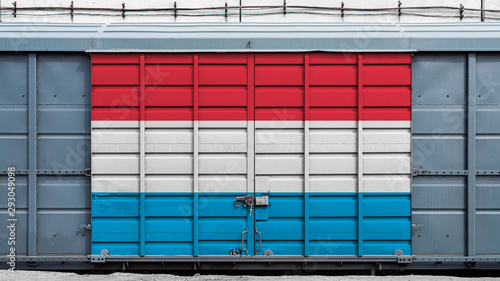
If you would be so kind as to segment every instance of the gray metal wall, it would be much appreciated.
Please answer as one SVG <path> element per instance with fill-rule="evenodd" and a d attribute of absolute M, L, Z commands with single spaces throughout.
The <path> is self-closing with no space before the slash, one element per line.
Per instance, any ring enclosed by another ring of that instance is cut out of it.
<path fill-rule="evenodd" d="M 414 176 L 412 185 L 413 203 L 413 254 L 454 255 L 467 256 L 500 254 L 500 244 L 497 239 L 500 228 L 500 180 L 500 111 L 500 55 L 484 53 L 423 53 L 415 55 L 413 62 L 413 71 L 412 162 Z"/>
<path fill-rule="evenodd" d="M 2 53 L 0 59 L 0 220 L 7 223 L 7 184 L 6 169 L 12 166 L 16 168 L 16 212 L 18 220 L 16 230 L 16 255 L 61 255 L 68 254 L 81 255 L 90 253 L 90 231 L 80 227 L 90 223 L 90 178 L 83 175 L 83 170 L 90 167 L 90 58 L 87 54 L 42 53 Z M 1 230 L 0 235 L 0 255 L 6 254 L 8 249 L 6 241 L 8 232 Z"/>

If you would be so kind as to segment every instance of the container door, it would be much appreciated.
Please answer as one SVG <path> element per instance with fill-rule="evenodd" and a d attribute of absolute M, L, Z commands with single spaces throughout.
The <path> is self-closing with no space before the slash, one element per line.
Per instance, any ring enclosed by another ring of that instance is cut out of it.
<path fill-rule="evenodd" d="M 253 172 L 253 138 L 253 55 L 243 54 L 93 54 L 92 62 L 92 254 L 108 253 L 112 255 L 252 255 L 254 238 L 252 200 L 254 195 Z"/>
<path fill-rule="evenodd" d="M 114 255 L 298 255 L 391 255 L 397 253 L 411 254 L 410 173 L 411 54 L 378 54 L 274 53 L 270 54 L 100 54 L 92 56 L 92 254 L 107 253 Z"/>
<path fill-rule="evenodd" d="M 256 206 L 255 211 L 256 255 L 392 255 L 396 253 L 411 254 L 410 152 L 411 82 L 411 54 L 337 54 L 317 53 L 275 54 L 255 54 L 255 117 L 256 123 L 255 144 L 256 151 L 255 170 Z"/>

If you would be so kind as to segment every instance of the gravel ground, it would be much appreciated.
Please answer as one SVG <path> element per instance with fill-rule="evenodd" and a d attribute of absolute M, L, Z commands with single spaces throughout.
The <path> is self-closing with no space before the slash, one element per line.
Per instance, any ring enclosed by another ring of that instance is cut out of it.
<path fill-rule="evenodd" d="M 483 281 L 490 280 L 500 281 L 500 278 L 470 278 L 443 276 L 410 275 L 404 276 L 235 276 L 213 275 L 197 275 L 188 277 L 164 274 L 145 274 L 123 273 L 117 273 L 106 275 L 80 275 L 73 273 L 50 272 L 30 271 L 17 271 L 13 273 L 0 273 L 0 281 L 13 281 L 17 280 L 22 281 L 95 281 L 99 280 L 114 281 L 206 281 L 220 280 L 223 281 L 277 281 L 281 280 L 300 281 L 345 281 L 356 280 L 379 281 L 432 281 L 436 280 L 443 281 L 471 281 L 479 280 Z"/>

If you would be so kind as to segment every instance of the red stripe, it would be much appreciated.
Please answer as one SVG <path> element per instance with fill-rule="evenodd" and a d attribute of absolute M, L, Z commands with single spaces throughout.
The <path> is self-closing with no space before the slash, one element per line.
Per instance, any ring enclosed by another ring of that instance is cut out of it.
<path fill-rule="evenodd" d="M 247 85 L 247 67 L 244 65 L 199 65 L 199 85 Z"/>
<path fill-rule="evenodd" d="M 366 85 L 389 85 L 393 86 L 400 85 L 411 85 L 411 69 L 410 65 L 367 65 L 363 67 L 363 77 L 364 75 L 363 84 Z"/>
<path fill-rule="evenodd" d="M 193 65 L 146 65 L 145 72 L 145 85 L 193 85 Z"/>
<path fill-rule="evenodd" d="M 131 85 L 139 85 L 139 65 L 93 65 L 91 73 L 92 85 L 114 85 L 118 86 Z"/>
<path fill-rule="evenodd" d="M 160 107 L 192 107 L 194 104 L 194 91 L 192 86 L 183 87 L 181 86 L 172 86 L 168 87 L 162 86 L 149 86 L 145 88 L 146 98 L 146 107 L 154 107 L 152 106 Z"/>
<path fill-rule="evenodd" d="M 299 121 L 304 120 L 304 108 L 258 108 L 255 112 L 255 120 L 262 121 L 270 120 L 281 121 Z M 193 120 L 193 108 L 189 107 L 183 108 L 178 107 L 174 108 L 146 108 L 145 114 L 146 120 L 153 121 L 172 121 Z M 205 121 L 219 121 L 223 120 L 230 121 L 247 120 L 246 116 L 247 112 L 247 108 L 200 108 L 198 120 Z M 311 121 L 342 121 L 357 120 L 357 112 L 356 108 L 310 108 L 309 112 Z M 139 120 L 139 108 L 94 108 L 92 112 L 92 121 L 130 121 Z M 362 120 L 383 121 L 383 120 L 398 121 L 408 121 L 411 117 L 411 112 L 410 108 L 366 108 L 363 112 Z"/>
<path fill-rule="evenodd" d="M 340 86 L 357 85 L 357 70 L 355 65 L 314 65 L 310 67 L 310 84 L 313 86 L 335 86 L 342 85 Z"/>
<path fill-rule="evenodd" d="M 107 87 L 93 86 L 91 98 L 92 106 L 97 107 L 130 107 L 139 106 L 139 86 L 115 86 Z"/>
<path fill-rule="evenodd" d="M 304 65 L 256 65 L 255 70 L 256 74 L 255 78 L 255 82 L 256 86 L 304 86 Z"/>
<path fill-rule="evenodd" d="M 310 107 L 353 107 L 357 106 L 357 91 L 356 87 L 310 87 Z"/>
<path fill-rule="evenodd" d="M 381 121 L 387 120 L 388 121 L 406 121 L 411 120 L 411 108 L 366 108 L 363 112 L 362 120 Z"/>
<path fill-rule="evenodd" d="M 145 61 L 146 64 L 191 64 L 192 66 L 194 59 L 193 54 L 185 53 L 174 54 L 170 53 L 166 53 L 164 54 L 146 54 Z"/>
<path fill-rule="evenodd" d="M 225 64 L 230 64 L 228 65 L 237 64 L 246 65 L 247 63 L 247 54 L 243 53 L 202 53 L 200 54 L 199 55 L 199 64 L 218 64 L 216 65 Z"/>
<path fill-rule="evenodd" d="M 304 62 L 304 57 L 302 53 L 259 53 L 255 54 L 255 64 L 261 64 L 274 65 L 278 64 L 280 65 L 293 64 L 302 65 Z"/>
<path fill-rule="evenodd" d="M 258 87 L 255 91 L 255 107 L 300 107 L 304 106 L 304 91 L 303 87 Z"/>
<path fill-rule="evenodd" d="M 350 53 L 311 53 L 310 56 L 310 64 L 356 64 L 357 62 L 357 58 L 356 54 Z"/>
<path fill-rule="evenodd" d="M 363 87 L 363 105 L 366 107 L 408 107 L 411 103 L 411 87 Z"/>
<path fill-rule="evenodd" d="M 201 86 L 199 89 L 199 107 L 247 107 L 247 87 L 243 86 L 217 87 L 208 87 Z"/>
<path fill-rule="evenodd" d="M 354 54 L 326 53 L 246 54 L 205 53 L 200 54 L 96 54 L 92 56 L 92 120 L 139 120 L 141 112 L 144 120 L 338 120 L 411 120 L 411 54 Z"/>

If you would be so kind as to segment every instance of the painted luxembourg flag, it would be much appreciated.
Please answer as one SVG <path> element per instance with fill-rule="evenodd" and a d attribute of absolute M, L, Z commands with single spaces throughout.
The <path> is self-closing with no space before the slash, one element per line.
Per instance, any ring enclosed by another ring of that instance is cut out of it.
<path fill-rule="evenodd" d="M 411 54 L 402 53 L 366 54 L 322 53 L 232 53 L 169 54 L 109 53 L 92 55 L 92 255 L 107 251 L 113 255 L 299 255 L 392 255 L 398 250 L 411 255 L 410 153 L 411 133 Z"/>

